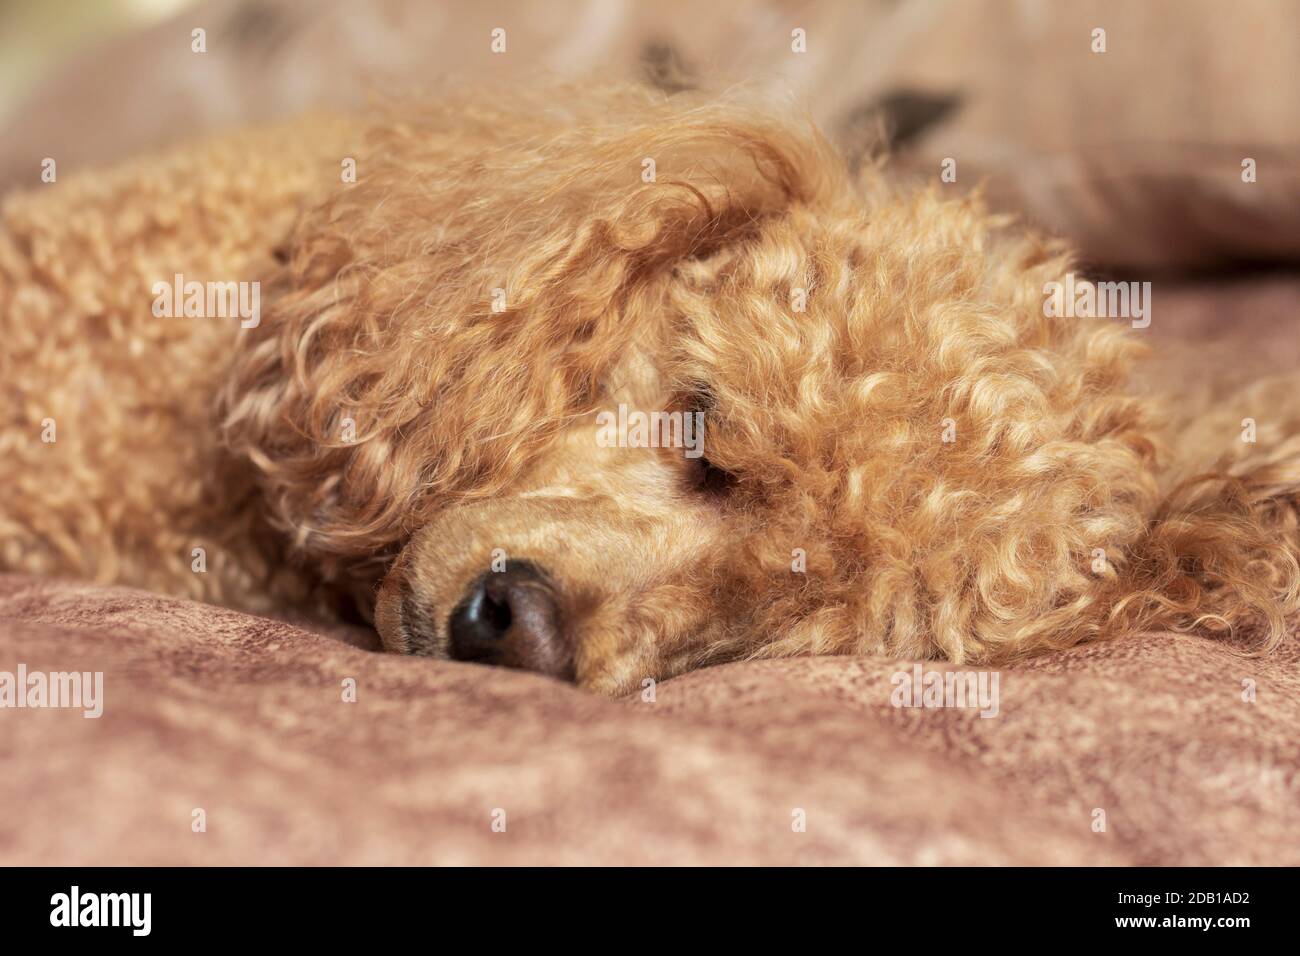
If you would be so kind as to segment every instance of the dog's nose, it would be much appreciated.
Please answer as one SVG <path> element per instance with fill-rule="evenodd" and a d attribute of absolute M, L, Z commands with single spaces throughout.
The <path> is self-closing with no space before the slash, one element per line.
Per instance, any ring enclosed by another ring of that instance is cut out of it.
<path fill-rule="evenodd" d="M 573 677 L 573 658 L 564 637 L 554 589 L 544 573 L 530 561 L 512 560 L 502 572 L 491 571 L 476 579 L 450 615 L 448 626 L 450 656 L 454 659 L 528 670 L 566 679 Z"/>

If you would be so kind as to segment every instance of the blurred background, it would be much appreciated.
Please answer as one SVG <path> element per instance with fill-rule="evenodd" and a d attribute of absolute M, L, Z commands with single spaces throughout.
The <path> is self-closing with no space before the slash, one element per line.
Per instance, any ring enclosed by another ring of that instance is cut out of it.
<path fill-rule="evenodd" d="M 162 20 L 187 5 L 189 0 L 47 0 L 0 0 L 0 124 L 4 121 L 21 97 L 27 93 L 38 79 L 79 49 L 99 39 L 106 39 L 141 25 Z"/>
<path fill-rule="evenodd" d="M 435 95 L 442 79 L 526 83 L 554 76 L 644 82 L 665 92 L 744 86 L 757 97 L 804 108 L 856 163 L 885 138 L 896 174 L 938 182 L 941 165 L 952 159 L 958 190 L 981 185 L 991 205 L 1070 238 L 1099 269 L 1142 273 L 1300 264 L 1300 3 L 1290 0 L 737 0 L 209 0 L 0 0 L 0 192 L 37 186 L 42 158 L 55 157 L 62 177 L 189 138 L 316 109 L 364 112 L 375 94 Z M 491 49 L 495 29 L 505 30 L 505 50 Z M 1241 175 L 1248 158 L 1259 173 L 1251 183 Z"/>

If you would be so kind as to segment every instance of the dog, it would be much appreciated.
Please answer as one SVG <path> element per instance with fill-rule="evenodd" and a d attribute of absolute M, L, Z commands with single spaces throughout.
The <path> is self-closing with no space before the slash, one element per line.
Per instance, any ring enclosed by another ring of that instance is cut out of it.
<path fill-rule="evenodd" d="M 1147 347 L 1127 322 L 1048 313 L 1046 291 L 1074 270 L 1068 247 L 988 212 L 977 195 L 893 184 L 885 164 L 851 168 L 808 123 L 723 97 L 573 86 L 536 93 L 449 93 L 431 104 L 404 105 L 370 124 L 318 118 L 234 135 L 39 185 L 7 199 L 0 228 L 0 318 L 5 424 L 0 434 L 0 570 L 115 582 L 266 613 L 372 620 L 386 650 L 528 669 L 610 695 L 724 660 L 820 654 L 872 654 L 988 665 L 1154 629 L 1245 635 L 1260 649 L 1277 644 L 1300 605 L 1300 392 L 1295 375 L 1254 382 L 1245 401 L 1262 412 L 1254 441 L 1242 441 L 1240 400 L 1189 410 L 1203 381 L 1156 394 L 1134 370 Z M 257 292 L 212 311 L 236 283 L 256 283 Z M 614 435 L 611 422 L 661 425 Z"/>

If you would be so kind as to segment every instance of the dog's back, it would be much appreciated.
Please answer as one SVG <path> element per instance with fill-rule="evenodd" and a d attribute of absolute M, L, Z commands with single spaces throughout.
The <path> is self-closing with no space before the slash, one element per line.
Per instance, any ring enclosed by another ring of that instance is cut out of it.
<path fill-rule="evenodd" d="M 276 254 L 303 208 L 325 190 L 342 187 L 353 131 L 343 122 L 308 120 L 291 126 L 226 135 L 105 170 L 78 171 L 55 167 L 55 179 L 6 198 L 0 218 L 0 389 L 5 408 L 0 439 L 0 570 L 118 582 L 213 600 L 257 591 L 238 582 L 269 573 L 244 541 L 248 528 L 241 529 L 241 480 L 215 456 L 214 395 L 264 280 L 276 269 Z"/>

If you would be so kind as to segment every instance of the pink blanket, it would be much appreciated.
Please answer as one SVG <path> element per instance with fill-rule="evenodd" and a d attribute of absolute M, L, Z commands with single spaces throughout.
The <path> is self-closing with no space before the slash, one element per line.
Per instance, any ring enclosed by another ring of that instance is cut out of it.
<path fill-rule="evenodd" d="M 1268 659 L 1247 659 L 1220 642 L 1166 635 L 1060 653 L 999 673 L 996 717 L 972 707 L 898 707 L 902 687 L 914 679 L 913 663 L 874 658 L 825 658 L 733 665 L 689 674 L 656 687 L 653 699 L 605 700 L 539 677 L 469 665 L 381 655 L 289 624 L 127 590 L 0 576 L 0 674 L 103 671 L 102 716 L 88 719 L 79 708 L 0 708 L 0 861 L 9 864 L 440 864 L 461 863 L 648 864 L 1300 864 L 1300 653 L 1295 642 Z"/>

